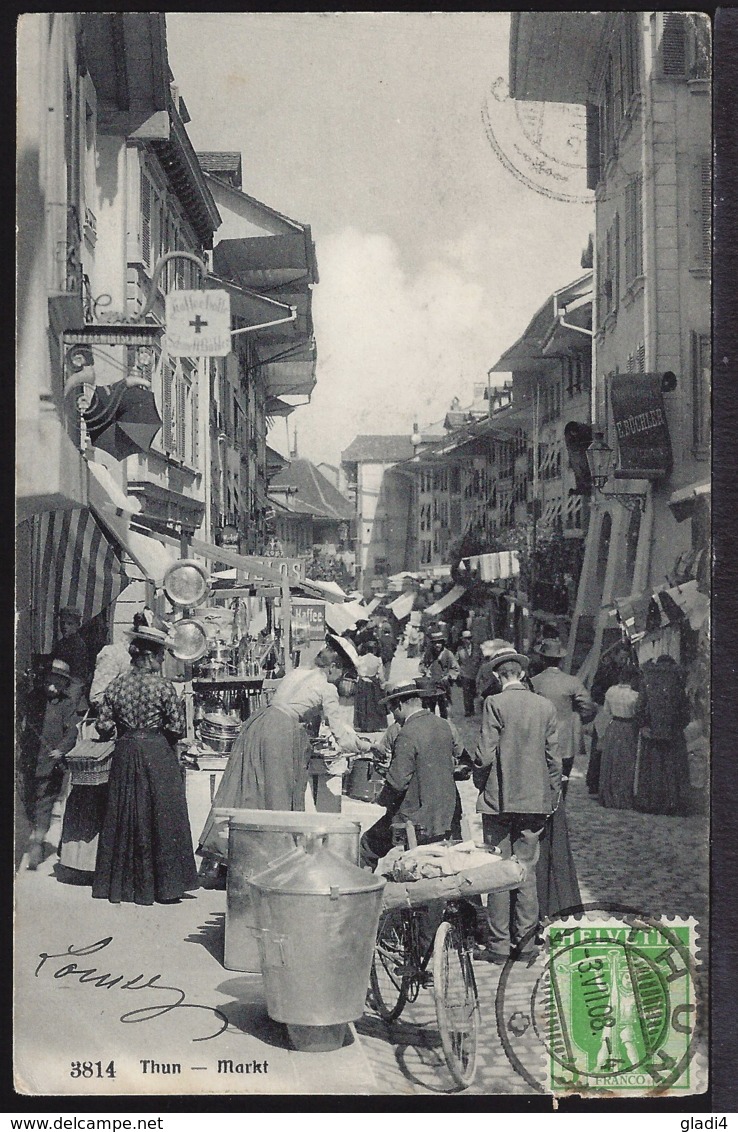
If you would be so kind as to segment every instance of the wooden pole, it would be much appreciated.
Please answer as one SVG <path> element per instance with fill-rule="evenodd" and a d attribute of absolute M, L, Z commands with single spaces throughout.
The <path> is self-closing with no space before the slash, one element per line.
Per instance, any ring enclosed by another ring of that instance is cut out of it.
<path fill-rule="evenodd" d="M 284 656 L 284 668 L 286 673 L 292 670 L 291 645 L 291 602 L 289 581 L 285 574 L 282 580 L 281 591 L 283 644 Z"/>

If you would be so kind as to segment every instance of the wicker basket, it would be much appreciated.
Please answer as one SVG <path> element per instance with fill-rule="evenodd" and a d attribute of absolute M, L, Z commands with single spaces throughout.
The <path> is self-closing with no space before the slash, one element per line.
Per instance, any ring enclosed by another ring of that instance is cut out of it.
<path fill-rule="evenodd" d="M 103 785 L 108 781 L 115 745 L 114 740 L 100 740 L 93 721 L 86 717 L 77 727 L 78 740 L 74 748 L 64 756 L 69 769 L 72 785 Z"/>
<path fill-rule="evenodd" d="M 102 785 L 108 782 L 113 755 L 112 745 L 106 742 L 101 744 L 106 748 L 106 752 L 97 757 L 81 756 L 75 756 L 73 750 L 65 757 L 70 770 L 71 785 Z"/>

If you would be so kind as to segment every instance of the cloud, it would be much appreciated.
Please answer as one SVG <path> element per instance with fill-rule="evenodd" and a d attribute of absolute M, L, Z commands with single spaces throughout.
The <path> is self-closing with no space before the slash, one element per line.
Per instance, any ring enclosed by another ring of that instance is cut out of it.
<path fill-rule="evenodd" d="M 443 247 L 415 274 L 403 269 L 398 247 L 388 236 L 349 229 L 322 239 L 319 246 L 320 283 L 313 292 L 313 308 L 318 354 L 317 384 L 310 406 L 298 410 L 290 420 L 297 426 L 299 453 L 335 463 L 357 433 L 411 433 L 413 422 L 427 423 L 442 417 L 456 393 L 471 392 L 471 381 L 484 379 L 490 358 L 489 307 L 483 284 L 473 280 Z"/>

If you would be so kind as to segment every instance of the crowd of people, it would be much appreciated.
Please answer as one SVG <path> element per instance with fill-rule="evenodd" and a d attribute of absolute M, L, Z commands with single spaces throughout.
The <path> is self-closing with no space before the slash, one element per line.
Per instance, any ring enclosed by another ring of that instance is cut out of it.
<path fill-rule="evenodd" d="M 585 751 L 585 733 L 592 734 L 586 786 L 604 807 L 667 814 L 687 813 L 690 795 L 686 737 L 690 712 L 680 667 L 663 655 L 637 669 L 630 653 L 589 691 L 581 680 L 563 670 L 564 646 L 549 632 L 527 658 L 507 639 L 481 636 L 481 623 L 472 610 L 449 624 L 413 617 L 404 631 L 382 608 L 348 634 L 330 634 L 312 664 L 297 667 L 281 679 L 268 706 L 255 711 L 243 724 L 198 842 L 196 861 L 176 744 L 185 734 L 184 701 L 161 667 L 169 643 L 165 625 L 148 609 L 137 614 L 125 642 L 104 647 L 91 666 L 80 632 L 81 615 L 70 609 L 61 610 L 59 636 L 46 672 L 42 700 L 27 701 L 22 728 L 21 791 L 31 831 L 25 859 L 29 870 L 40 865 L 54 807 L 66 788 L 65 762 L 72 768 L 59 847 L 58 878 L 89 884 L 94 898 L 143 904 L 175 902 L 197 887 L 223 887 L 227 870 L 214 816 L 218 808 L 304 810 L 311 739 L 323 720 L 342 751 L 376 760 L 383 770 L 385 783 L 377 800 L 386 813 L 361 839 L 361 863 L 373 869 L 396 840 L 398 826 L 411 827 L 417 844 L 462 837 L 462 805 L 458 782 L 473 776 L 485 843 L 529 865 L 526 882 L 515 893 L 491 894 L 480 914 L 477 959 L 497 962 L 534 953 L 540 920 L 581 902 L 569 840 L 565 804 L 572 767 Z M 468 751 L 449 715 L 454 685 L 460 687 L 466 719 L 482 714 L 478 737 Z M 400 642 L 408 659 L 417 659 L 418 677 L 390 683 L 390 666 Z M 94 765 L 109 765 L 109 774 L 75 777 L 75 757 L 86 742 Z M 345 710 L 347 689 L 354 690 L 352 727 Z"/>

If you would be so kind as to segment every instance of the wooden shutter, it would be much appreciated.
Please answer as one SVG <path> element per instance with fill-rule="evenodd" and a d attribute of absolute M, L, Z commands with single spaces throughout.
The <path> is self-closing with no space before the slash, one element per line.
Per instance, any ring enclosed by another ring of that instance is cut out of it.
<path fill-rule="evenodd" d="M 619 214 L 616 213 L 614 218 L 613 227 L 613 272 L 612 276 L 613 298 L 612 307 L 615 311 L 619 305 L 620 287 L 620 225 Z"/>
<path fill-rule="evenodd" d="M 186 458 L 186 387 L 184 376 L 180 366 L 175 379 L 176 403 L 175 415 L 176 449 L 177 455 L 181 458 Z"/>
<path fill-rule="evenodd" d="M 641 343 L 638 348 L 636 356 L 636 372 L 642 373 L 645 372 L 645 344 Z"/>
<path fill-rule="evenodd" d="M 163 367 L 162 380 L 162 410 L 163 426 L 162 431 L 164 448 L 167 453 L 171 452 L 173 447 L 173 435 L 172 388 L 174 377 L 171 362 L 167 361 Z"/>
<path fill-rule="evenodd" d="M 199 467 L 200 448 L 199 437 L 199 388 L 200 376 L 199 372 L 195 372 L 191 391 L 192 411 L 192 462 L 194 467 Z"/>
<path fill-rule="evenodd" d="M 664 77 L 684 78 L 686 69 L 686 16 L 682 13 L 666 12 L 662 16 L 661 63 L 661 72 Z"/>
<path fill-rule="evenodd" d="M 141 169 L 141 185 L 140 189 L 141 201 L 141 254 L 143 263 L 148 267 L 151 265 L 151 184 L 143 169 Z"/>
<path fill-rule="evenodd" d="M 712 216 L 712 165 L 710 156 L 704 156 L 700 163 L 700 201 L 701 211 L 700 224 L 702 261 L 705 267 L 709 268 L 711 264 L 712 236 L 711 220 Z"/>
<path fill-rule="evenodd" d="M 692 332 L 692 346 L 693 422 L 693 445 L 696 454 L 705 454 L 709 448 L 711 420 L 710 400 L 711 392 L 711 341 L 709 335 Z"/>

